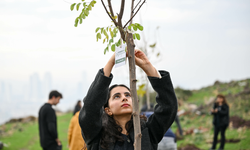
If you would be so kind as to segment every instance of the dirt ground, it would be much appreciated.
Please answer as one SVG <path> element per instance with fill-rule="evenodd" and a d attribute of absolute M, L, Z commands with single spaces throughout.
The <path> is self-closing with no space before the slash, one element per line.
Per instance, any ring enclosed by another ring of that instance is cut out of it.
<path fill-rule="evenodd" d="M 186 145 L 182 147 L 178 148 L 178 150 L 202 150 L 198 148 L 194 145 L 189 144 L 191 145 Z"/>
<path fill-rule="evenodd" d="M 230 122 L 232 122 L 233 128 L 238 128 L 246 126 L 248 128 L 250 128 L 250 120 L 248 120 L 248 121 L 243 119 L 238 116 L 234 116 L 230 117 Z"/>

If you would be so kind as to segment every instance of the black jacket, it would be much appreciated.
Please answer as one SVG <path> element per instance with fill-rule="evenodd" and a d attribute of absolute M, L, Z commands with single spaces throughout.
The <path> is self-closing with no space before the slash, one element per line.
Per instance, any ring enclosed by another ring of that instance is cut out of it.
<path fill-rule="evenodd" d="M 177 101 L 172 84 L 169 73 L 165 71 L 160 71 L 162 78 L 148 77 L 151 84 L 153 88 L 157 93 L 156 100 L 157 104 L 154 109 L 154 113 L 142 127 L 141 130 L 142 135 L 141 150 L 157 150 L 158 143 L 160 142 L 166 132 L 173 122 L 176 116 L 177 110 Z M 102 150 L 100 143 L 102 131 L 102 120 L 101 118 L 103 113 L 102 108 L 106 102 L 108 95 L 108 89 L 110 84 L 113 77 L 112 73 L 109 78 L 104 75 L 102 68 L 97 74 L 93 82 L 90 87 L 86 96 L 83 101 L 84 105 L 80 112 L 79 119 L 79 123 L 81 127 L 83 139 L 84 139 L 88 150 Z M 134 143 L 134 131 L 133 130 L 128 134 Z M 109 150 L 113 149 L 114 145 L 109 146 Z"/>
<path fill-rule="evenodd" d="M 55 141 L 58 137 L 57 128 L 57 120 L 56 115 L 54 109 L 53 109 L 51 104 L 47 103 L 46 103 L 40 108 L 39 113 L 39 131 L 40 141 L 41 147 L 46 148 L 50 147 L 52 145 L 57 145 L 57 142 Z"/>
<path fill-rule="evenodd" d="M 215 103 L 213 107 L 213 109 L 218 109 L 218 112 L 216 113 L 212 113 L 214 117 L 213 118 L 213 124 L 218 127 L 224 126 L 228 126 L 229 124 L 229 108 L 227 104 L 224 104 L 220 106 L 216 103 Z"/>

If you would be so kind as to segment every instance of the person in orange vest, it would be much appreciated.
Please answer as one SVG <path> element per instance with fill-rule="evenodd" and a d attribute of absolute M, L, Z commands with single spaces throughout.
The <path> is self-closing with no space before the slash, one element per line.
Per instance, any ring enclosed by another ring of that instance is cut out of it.
<path fill-rule="evenodd" d="M 86 146 L 84 145 L 86 145 L 82 137 L 81 132 L 81 128 L 80 128 L 78 120 L 79 114 L 80 111 L 79 111 L 77 112 L 76 112 L 74 116 L 72 118 L 70 122 L 68 133 L 68 144 L 69 150 L 87 150 Z"/>

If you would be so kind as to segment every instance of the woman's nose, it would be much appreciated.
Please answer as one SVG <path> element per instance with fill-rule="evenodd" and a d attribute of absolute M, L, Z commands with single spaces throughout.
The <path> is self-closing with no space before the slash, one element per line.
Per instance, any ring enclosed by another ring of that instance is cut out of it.
<path fill-rule="evenodd" d="M 123 101 L 128 101 L 125 95 L 122 100 Z"/>

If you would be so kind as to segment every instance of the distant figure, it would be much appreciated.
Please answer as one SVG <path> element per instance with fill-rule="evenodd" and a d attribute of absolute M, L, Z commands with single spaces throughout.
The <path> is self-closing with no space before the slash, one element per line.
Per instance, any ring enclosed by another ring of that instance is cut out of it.
<path fill-rule="evenodd" d="M 73 117 L 74 116 L 76 112 L 80 111 L 81 107 L 82 107 L 81 102 L 82 101 L 78 100 L 76 105 L 75 106 L 73 113 Z"/>
<path fill-rule="evenodd" d="M 213 142 L 212 146 L 210 150 L 216 149 L 217 139 L 218 133 L 221 132 L 221 141 L 219 150 L 223 150 L 224 149 L 225 139 L 225 133 L 227 126 L 228 128 L 229 122 L 229 107 L 226 101 L 226 100 L 225 96 L 221 95 L 217 95 L 217 98 L 212 110 L 211 111 L 211 112 L 214 116 L 213 120 L 214 130 L 214 135 Z"/>
<path fill-rule="evenodd" d="M 169 128 L 162 139 L 158 144 L 158 149 L 156 150 L 177 150 L 176 137 L 172 130 L 170 129 L 172 128 Z M 154 113 L 151 111 L 147 111 L 142 113 L 148 118 Z"/>
<path fill-rule="evenodd" d="M 181 136 L 183 136 L 183 131 L 181 127 L 181 126 L 178 115 L 176 115 L 175 121 L 178 127 L 178 130 Z"/>
<path fill-rule="evenodd" d="M 62 94 L 57 91 L 51 91 L 49 95 L 49 99 L 47 103 L 46 103 L 40 108 L 39 113 L 39 128 L 40 144 L 43 149 L 44 150 L 60 150 L 62 149 L 62 145 L 60 140 L 58 139 L 57 126 L 57 119 L 55 111 L 52 107 L 52 105 L 57 105 L 59 102 L 61 98 L 63 98 Z"/>
<path fill-rule="evenodd" d="M 68 133 L 68 142 L 69 150 L 87 150 L 86 145 L 82 137 L 81 130 L 78 119 L 79 115 L 79 111 L 77 112 L 76 112 L 74 116 L 72 118 L 70 122 Z"/>

